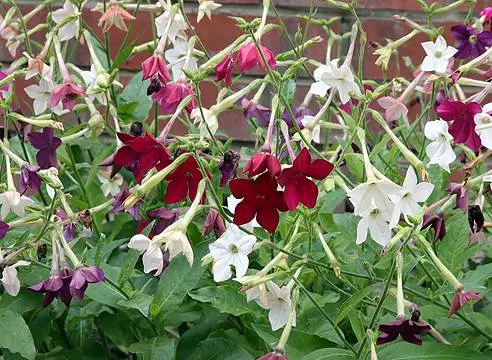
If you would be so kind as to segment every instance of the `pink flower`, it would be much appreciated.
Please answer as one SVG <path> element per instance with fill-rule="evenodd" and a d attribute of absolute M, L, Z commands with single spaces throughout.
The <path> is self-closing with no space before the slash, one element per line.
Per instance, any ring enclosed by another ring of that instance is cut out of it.
<path fill-rule="evenodd" d="M 167 82 L 171 80 L 169 72 L 162 56 L 158 54 L 154 54 L 142 63 L 143 76 L 142 80 L 146 80 L 152 77 L 157 79 L 159 81 L 160 85 L 164 86 Z"/>
<path fill-rule="evenodd" d="M 242 46 L 238 53 L 238 60 L 241 72 L 247 71 L 258 65 L 264 70 L 266 70 L 265 65 L 261 56 L 255 44 L 249 44 Z M 262 52 L 268 65 L 271 70 L 275 69 L 276 63 L 275 57 L 272 51 L 264 46 L 261 46 Z"/>
<path fill-rule="evenodd" d="M 79 95 L 87 96 L 85 90 L 81 87 L 77 85 L 72 81 L 69 80 L 60 85 L 55 88 L 51 96 L 50 101 L 50 108 L 53 108 L 62 101 L 63 108 L 72 111 L 78 99 Z"/>
<path fill-rule="evenodd" d="M 388 122 L 397 120 L 402 116 L 406 124 L 408 123 L 407 114 L 408 114 L 408 110 L 405 104 L 397 98 L 397 99 L 388 96 L 380 98 L 377 102 L 385 111 L 385 120 Z"/>
<path fill-rule="evenodd" d="M 226 228 L 223 220 L 221 216 L 215 210 L 211 209 L 208 214 L 203 227 L 202 236 L 206 236 L 213 230 L 217 239 L 218 238 L 226 231 Z"/>
<path fill-rule="evenodd" d="M 481 145 L 481 141 L 479 136 L 475 131 L 474 115 L 482 111 L 481 107 L 478 103 L 474 102 L 466 104 L 462 102 L 447 99 L 436 108 L 436 110 L 440 117 L 444 120 L 453 122 L 449 128 L 449 133 L 453 136 L 456 143 L 466 144 L 472 150 L 477 153 L 479 152 Z"/>
<path fill-rule="evenodd" d="M 473 290 L 468 291 L 462 290 L 460 291 L 455 293 L 448 315 L 448 317 L 452 316 L 454 314 L 465 305 L 468 301 L 475 300 L 481 300 L 479 293 Z"/>
<path fill-rule="evenodd" d="M 273 351 L 275 352 L 270 352 L 264 355 L 257 359 L 258 360 L 288 360 L 287 356 L 282 352 L 278 350 Z"/>
<path fill-rule="evenodd" d="M 168 114 L 173 114 L 176 110 L 181 101 L 189 95 L 194 94 L 193 90 L 190 87 L 183 83 L 177 82 L 179 83 L 169 83 L 162 87 L 156 92 L 152 96 L 152 100 L 158 103 L 163 113 Z M 196 106 L 196 102 L 194 98 L 186 107 L 186 111 L 191 112 Z"/>
<path fill-rule="evenodd" d="M 229 53 L 215 68 L 216 72 L 216 81 L 226 80 L 225 81 L 226 83 L 229 87 L 232 83 L 232 73 L 235 63 L 235 61 Z"/>
<path fill-rule="evenodd" d="M 126 20 L 130 21 L 136 18 L 129 13 L 124 9 L 124 8 L 120 6 L 117 0 L 110 0 L 109 5 L 105 13 L 101 17 L 99 21 L 99 26 L 103 26 L 103 32 L 107 32 L 114 25 L 119 29 L 124 31 L 128 31 L 125 21 Z M 100 10 L 97 6 L 94 11 Z"/>

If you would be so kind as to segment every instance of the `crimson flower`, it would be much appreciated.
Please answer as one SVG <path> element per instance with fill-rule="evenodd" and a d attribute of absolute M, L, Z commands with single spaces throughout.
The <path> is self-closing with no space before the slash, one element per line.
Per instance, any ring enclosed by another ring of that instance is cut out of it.
<path fill-rule="evenodd" d="M 455 101 L 447 99 L 438 106 L 436 110 L 440 117 L 444 120 L 453 122 L 449 128 L 449 133 L 453 136 L 456 143 L 466 144 L 469 148 L 478 153 L 481 146 L 481 141 L 479 136 L 475 131 L 474 115 L 482 111 L 481 106 L 475 102 L 468 103 L 466 104 L 460 101 Z"/>
<path fill-rule="evenodd" d="M 76 103 L 79 96 L 87 96 L 87 95 L 84 89 L 76 84 L 72 81 L 66 81 L 62 84 L 57 86 L 53 91 L 50 98 L 50 108 L 54 107 L 62 101 L 63 108 L 72 111 Z"/>
<path fill-rule="evenodd" d="M 45 307 L 52 303 L 55 298 L 58 298 L 64 302 L 66 306 L 69 306 L 72 299 L 72 296 L 70 292 L 70 284 L 72 280 L 73 270 L 69 268 L 63 268 L 57 272 L 52 275 L 47 279 L 29 288 L 32 291 L 45 294 L 43 301 L 43 306 Z"/>
<path fill-rule="evenodd" d="M 431 227 L 434 229 L 434 242 L 438 241 L 443 239 L 446 234 L 446 230 L 445 226 L 444 215 L 441 211 L 433 215 L 425 213 L 423 217 L 422 229 L 425 229 Z"/>
<path fill-rule="evenodd" d="M 238 60 L 241 72 L 247 71 L 258 65 L 264 70 L 266 70 L 265 65 L 259 52 L 255 44 L 248 44 L 241 47 L 238 53 Z M 261 46 L 261 50 L 270 69 L 273 70 L 275 69 L 276 63 L 275 57 L 272 51 L 265 46 Z"/>
<path fill-rule="evenodd" d="M 316 204 L 318 193 L 318 189 L 316 185 L 309 177 L 319 180 L 326 178 L 332 171 L 334 167 L 331 163 L 323 159 L 311 160 L 311 156 L 307 148 L 303 148 L 294 161 L 292 167 L 283 170 L 278 179 L 278 183 L 282 186 L 285 186 L 284 199 L 290 211 L 294 210 L 300 202 L 308 208 L 313 208 Z"/>
<path fill-rule="evenodd" d="M 229 87 L 232 83 L 232 74 L 235 63 L 234 59 L 233 59 L 232 55 L 228 54 L 216 67 L 215 69 L 216 73 L 216 81 L 226 80 L 225 81 L 226 83 Z"/>
<path fill-rule="evenodd" d="M 142 63 L 143 76 L 142 80 L 146 80 L 150 78 L 153 78 L 159 81 L 160 86 L 165 86 L 166 83 L 172 79 L 169 73 L 168 69 L 162 56 L 157 54 L 154 54 Z"/>
<path fill-rule="evenodd" d="M 188 195 L 191 201 L 195 198 L 197 192 L 198 184 L 203 177 L 197 162 L 194 157 L 191 156 L 179 166 L 170 174 L 166 178 L 168 183 L 164 200 L 166 204 L 172 204 L 184 200 Z"/>
<path fill-rule="evenodd" d="M 36 156 L 37 161 L 39 165 L 42 169 L 47 169 L 51 167 L 58 167 L 58 161 L 56 155 L 56 150 L 62 143 L 61 139 L 53 135 L 53 128 L 45 128 L 40 132 L 33 132 L 29 133 L 28 138 L 30 142 L 33 147 L 39 150 Z"/>
<path fill-rule="evenodd" d="M 169 83 L 162 87 L 156 92 L 152 96 L 152 100 L 157 103 L 158 103 L 163 113 L 168 114 L 173 114 L 176 110 L 181 101 L 189 95 L 194 94 L 193 90 L 188 86 L 181 82 L 177 83 Z M 186 107 L 186 111 L 190 112 L 195 108 L 196 102 L 194 98 Z"/>
<path fill-rule="evenodd" d="M 278 184 L 274 177 L 273 179 L 269 173 L 265 173 L 254 179 L 235 179 L 230 181 L 229 184 L 232 195 L 238 199 L 244 199 L 235 207 L 234 220 L 235 225 L 242 225 L 250 222 L 255 216 L 260 226 L 271 233 L 275 232 L 279 221 L 279 211 L 283 212 L 289 210 L 285 201 L 282 192 L 277 190 Z"/>
<path fill-rule="evenodd" d="M 105 281 L 105 276 L 103 270 L 95 266 L 85 267 L 79 268 L 73 272 L 72 278 L 69 286 L 70 294 L 74 299 L 83 300 L 85 291 L 87 288 L 89 283 L 99 283 Z"/>
<path fill-rule="evenodd" d="M 138 184 L 140 184 L 147 171 L 155 167 L 158 171 L 167 166 L 170 162 L 171 156 L 165 147 L 154 138 L 148 131 L 143 137 L 135 136 L 123 133 L 117 133 L 118 138 L 126 145 L 118 149 L 114 157 L 113 162 L 118 168 L 125 167 L 131 169 Z"/>
<path fill-rule="evenodd" d="M 416 335 L 425 333 L 431 330 L 430 325 L 426 324 L 419 321 L 415 321 L 402 317 L 398 318 L 394 321 L 379 325 L 379 329 L 382 333 L 377 340 L 377 344 L 381 345 L 395 340 L 399 337 L 397 336 L 400 335 L 404 341 L 417 345 L 421 345 L 423 340 Z"/>
<path fill-rule="evenodd" d="M 492 46 L 492 32 L 488 31 L 480 31 L 473 27 L 462 24 L 451 27 L 452 34 L 456 38 L 457 42 L 456 46 L 459 51 L 454 56 L 462 59 L 471 58 L 475 58 L 482 54 L 486 51 L 486 48 Z"/>
<path fill-rule="evenodd" d="M 457 291 L 454 296 L 453 299 L 450 309 L 448 313 L 448 317 L 450 317 L 454 314 L 461 308 L 469 301 L 474 300 L 481 300 L 481 298 L 478 292 L 473 290 L 468 291 L 462 290 L 461 291 Z"/>
<path fill-rule="evenodd" d="M 5 236 L 9 229 L 9 225 L 6 223 L 0 220 L 0 239 L 1 239 Z"/>
<path fill-rule="evenodd" d="M 281 171 L 281 166 L 279 160 L 274 156 L 268 153 L 260 153 L 254 155 L 246 164 L 243 169 L 243 173 L 248 171 L 248 177 L 251 178 L 256 175 L 261 174 L 266 171 L 271 177 L 275 177 L 279 175 Z"/>

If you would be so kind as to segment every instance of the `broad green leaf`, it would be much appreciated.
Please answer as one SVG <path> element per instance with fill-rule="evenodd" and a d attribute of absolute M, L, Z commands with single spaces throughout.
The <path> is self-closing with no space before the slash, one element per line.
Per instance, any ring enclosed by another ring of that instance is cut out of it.
<path fill-rule="evenodd" d="M 254 309 L 246 300 L 245 294 L 239 294 L 239 287 L 234 287 L 230 285 L 224 285 L 222 286 L 214 286 L 206 287 L 195 290 L 189 294 L 192 299 L 202 302 L 211 303 L 211 305 L 222 313 L 228 313 L 237 316 L 250 312 Z"/>
<path fill-rule="evenodd" d="M 127 85 L 123 91 L 120 96 L 120 101 L 124 103 L 131 102 L 138 102 L 138 105 L 135 109 L 133 114 L 135 118 L 143 120 L 147 118 L 150 110 L 152 106 L 152 102 L 151 98 L 147 94 L 147 89 L 151 80 L 142 81 L 142 72 L 138 72 Z"/>
<path fill-rule="evenodd" d="M 224 338 L 212 338 L 203 341 L 198 344 L 195 350 L 187 360 L 207 360 L 211 359 L 218 360 L 253 360 L 254 358 L 244 349 L 238 345 Z"/>
<path fill-rule="evenodd" d="M 149 309 L 153 298 L 149 295 L 140 293 L 142 294 L 140 294 L 135 295 L 132 299 L 126 300 L 119 300 L 118 305 L 124 306 L 124 307 L 136 309 L 141 312 L 144 316 L 148 316 Z"/>
<path fill-rule="evenodd" d="M 30 359 L 34 359 L 36 354 L 36 349 L 29 329 L 23 318 L 20 314 L 12 312 L 13 311 L 4 308 L 0 308 L 0 348 L 8 349 L 11 352 L 20 354 L 23 358 Z"/>
<path fill-rule="evenodd" d="M 477 289 L 482 288 L 487 280 L 492 277 L 492 263 L 490 264 L 482 265 L 478 266 L 475 270 L 466 272 L 463 278 L 462 282 L 466 289 L 472 289 L 479 290 Z"/>
<path fill-rule="evenodd" d="M 175 346 L 175 342 L 168 338 L 164 337 L 155 337 L 144 341 L 132 344 L 129 348 L 129 352 L 138 354 L 142 356 L 143 360 L 165 360 L 174 358 Z"/>
<path fill-rule="evenodd" d="M 296 83 L 294 80 L 290 79 L 286 81 L 282 84 L 282 86 L 281 91 L 283 96 L 287 101 L 292 106 L 294 94 L 296 89 Z"/>
<path fill-rule="evenodd" d="M 359 312 L 355 311 L 351 311 L 348 315 L 348 318 L 350 322 L 353 331 L 356 336 L 358 341 L 362 341 L 365 335 L 365 330 L 364 325 L 361 319 Z"/>
<path fill-rule="evenodd" d="M 381 284 L 375 283 L 355 293 L 344 302 L 340 308 L 339 314 L 334 322 L 337 324 L 347 316 L 349 312 L 353 311 L 364 298 L 372 293 L 376 289 L 381 287 Z"/>
<path fill-rule="evenodd" d="M 323 213 L 330 213 L 334 211 L 336 207 L 337 207 L 343 202 L 346 197 L 346 194 L 344 190 L 340 189 L 338 190 L 332 191 L 322 196 L 319 200 L 321 207 L 320 212 Z"/>
<path fill-rule="evenodd" d="M 301 358 L 301 360 L 351 360 L 355 359 L 354 354 L 348 350 L 341 349 L 335 348 L 329 348 L 317 350 Z"/>
<path fill-rule="evenodd" d="M 140 251 L 135 249 L 129 249 L 125 255 L 123 264 L 120 271 L 118 280 L 118 284 L 120 287 L 125 285 L 125 284 L 130 278 L 140 255 Z"/>
<path fill-rule="evenodd" d="M 403 342 L 395 342 L 383 347 L 378 353 L 378 360 L 425 360 L 429 359 L 436 360 L 482 360 L 486 358 L 482 355 L 472 350 L 462 346 L 452 346 L 443 344 L 423 342 L 422 347 Z"/>
<path fill-rule="evenodd" d="M 345 160 L 349 171 L 355 177 L 358 182 L 363 182 L 364 178 L 364 162 L 363 157 L 361 154 L 351 153 L 347 153 L 344 157 Z"/>

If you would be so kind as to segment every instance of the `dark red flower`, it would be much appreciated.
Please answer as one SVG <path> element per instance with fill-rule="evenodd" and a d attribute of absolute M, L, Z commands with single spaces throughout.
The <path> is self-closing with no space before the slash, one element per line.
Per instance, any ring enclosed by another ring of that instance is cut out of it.
<path fill-rule="evenodd" d="M 39 150 L 36 156 L 37 161 L 39 165 L 42 169 L 47 169 L 51 167 L 58 167 L 58 161 L 56 155 L 56 150 L 62 143 L 61 139 L 53 135 L 53 129 L 49 128 L 45 128 L 40 132 L 33 132 L 29 133 L 28 138 L 30 142 L 33 147 Z"/>
<path fill-rule="evenodd" d="M 482 211 L 479 205 L 469 205 L 468 208 L 468 219 L 471 231 L 474 233 L 481 231 L 485 221 Z"/>
<path fill-rule="evenodd" d="M 6 223 L 0 220 L 0 239 L 1 239 L 5 236 L 9 229 L 9 225 Z"/>
<path fill-rule="evenodd" d="M 20 177 L 19 188 L 20 195 L 24 195 L 28 188 L 34 192 L 38 192 L 40 188 L 41 184 L 41 179 L 37 173 L 40 168 L 39 166 L 32 165 L 22 166 Z"/>
<path fill-rule="evenodd" d="M 449 194 L 453 195 L 457 195 L 456 200 L 456 207 L 461 209 L 464 213 L 467 213 L 468 209 L 468 204 L 469 198 L 468 193 L 466 188 L 463 184 L 457 183 L 449 183 L 448 186 L 447 190 Z"/>
<path fill-rule="evenodd" d="M 466 144 L 469 148 L 478 153 L 481 146 L 481 139 L 475 131 L 474 115 L 482 111 L 481 107 L 478 103 L 474 102 L 466 104 L 460 101 L 455 101 L 447 99 L 438 106 L 436 110 L 440 117 L 444 120 L 453 122 L 449 128 L 449 133 L 453 136 L 456 143 Z"/>
<path fill-rule="evenodd" d="M 85 290 L 87 289 L 89 283 L 99 283 L 105 281 L 105 276 L 103 270 L 95 266 L 85 267 L 79 268 L 74 271 L 69 287 L 70 291 L 70 295 L 75 299 L 82 300 L 84 297 Z"/>
<path fill-rule="evenodd" d="M 226 185 L 232 178 L 236 176 L 237 169 L 240 158 L 240 154 L 232 150 L 227 150 L 229 151 L 225 152 L 218 166 L 221 173 L 220 186 Z"/>
<path fill-rule="evenodd" d="M 191 156 L 170 174 L 165 178 L 168 182 L 165 195 L 164 202 L 168 204 L 172 204 L 184 200 L 188 195 L 191 201 L 195 198 L 197 192 L 198 184 L 203 177 L 197 162 L 194 157 Z"/>
<path fill-rule="evenodd" d="M 154 54 L 143 62 L 142 65 L 143 75 L 142 80 L 146 80 L 150 78 L 153 78 L 159 81 L 160 85 L 163 86 L 169 81 L 172 80 L 164 60 L 162 56 Z"/>
<path fill-rule="evenodd" d="M 43 306 L 45 307 L 52 303 L 55 298 L 58 298 L 64 302 L 66 306 L 69 306 L 72 299 L 72 296 L 70 292 L 70 284 L 72 280 L 73 270 L 69 268 L 64 268 L 57 272 L 58 273 L 53 274 L 47 279 L 29 288 L 32 291 L 45 294 L 43 301 Z"/>
<path fill-rule="evenodd" d="M 176 110 L 181 101 L 189 95 L 194 94 L 193 90 L 185 84 L 180 82 L 181 83 L 169 83 L 164 86 L 160 88 L 160 90 L 154 93 L 152 97 L 153 101 L 159 104 L 161 111 L 165 114 L 173 114 Z M 186 106 L 186 110 L 190 112 L 195 108 L 196 102 L 194 97 L 191 102 Z"/>
<path fill-rule="evenodd" d="M 140 184 L 147 171 L 155 167 L 159 171 L 171 163 L 171 156 L 165 147 L 154 138 L 148 131 L 143 137 L 134 136 L 123 133 L 117 133 L 118 138 L 126 145 L 118 149 L 113 160 L 114 165 L 131 169 L 138 184 Z"/>
<path fill-rule="evenodd" d="M 229 54 L 217 65 L 215 69 L 216 73 L 216 81 L 226 80 L 225 81 L 226 83 L 229 87 L 232 83 L 232 73 L 235 63 L 233 57 Z"/>
<path fill-rule="evenodd" d="M 473 290 L 468 291 L 462 290 L 463 291 L 456 292 L 453 298 L 453 300 L 450 309 L 448 313 L 448 317 L 450 317 L 454 314 L 465 305 L 468 301 L 475 300 L 481 300 L 481 298 L 478 292 Z"/>
<path fill-rule="evenodd" d="M 309 177 L 319 180 L 326 178 L 330 174 L 334 167 L 330 162 L 322 159 L 318 159 L 312 162 L 310 153 L 307 148 L 303 148 L 294 161 L 292 167 L 283 170 L 278 179 L 280 185 L 285 187 L 284 198 L 289 210 L 293 211 L 300 202 L 308 208 L 313 208 L 316 204 L 318 193 L 318 189 L 316 185 Z"/>
<path fill-rule="evenodd" d="M 151 238 L 165 230 L 166 228 L 178 220 L 179 216 L 178 211 L 174 209 L 170 210 L 163 207 L 146 212 L 148 219 L 140 219 L 136 232 L 137 234 L 142 232 L 144 229 L 151 221 L 156 220 L 150 232 L 148 237 Z"/>
<path fill-rule="evenodd" d="M 277 350 L 276 351 L 267 353 L 268 354 L 263 355 L 259 358 L 256 360 L 288 360 L 287 356 L 282 352 L 281 352 Z"/>
<path fill-rule="evenodd" d="M 268 153 L 260 153 L 254 155 L 246 164 L 243 169 L 243 173 L 248 171 L 248 177 L 251 178 L 256 175 L 261 174 L 266 171 L 271 177 L 275 177 L 279 175 L 281 171 L 281 166 L 279 160 L 274 156 Z"/>
<path fill-rule="evenodd" d="M 112 204 L 112 211 L 115 213 L 125 212 L 125 210 L 123 204 L 126 199 L 129 195 L 130 193 L 128 189 L 124 188 L 119 193 L 114 196 Z M 138 220 L 139 211 L 143 202 L 142 198 L 136 202 L 134 206 L 128 210 L 128 213 L 136 220 Z"/>
<path fill-rule="evenodd" d="M 245 72 L 253 68 L 258 64 L 264 70 L 266 70 L 265 65 L 261 56 L 255 44 L 248 44 L 241 47 L 238 53 L 238 60 L 241 72 Z M 271 70 L 275 70 L 276 63 L 275 56 L 271 50 L 264 46 L 261 46 L 261 50 L 268 65 Z"/>
<path fill-rule="evenodd" d="M 434 242 L 438 241 L 443 239 L 446 234 L 446 230 L 445 226 L 444 215 L 442 212 L 438 212 L 438 213 L 434 215 L 428 214 L 424 214 L 423 218 L 422 229 L 432 227 L 434 230 Z"/>
<path fill-rule="evenodd" d="M 213 210 L 210 210 L 204 223 L 202 234 L 203 236 L 207 236 L 213 229 L 214 232 L 216 237 L 219 238 L 226 230 L 224 222 L 221 216 L 216 211 L 212 209 Z"/>
<path fill-rule="evenodd" d="M 279 211 L 288 211 L 282 192 L 277 190 L 278 184 L 274 177 L 273 179 L 269 173 L 265 173 L 254 179 L 235 179 L 230 181 L 229 184 L 232 195 L 238 199 L 244 199 L 235 207 L 234 222 L 237 225 L 242 225 L 250 222 L 255 216 L 260 226 L 271 233 L 275 232 L 279 221 Z"/>
<path fill-rule="evenodd" d="M 471 26 L 462 24 L 451 27 L 452 34 L 456 38 L 457 42 L 456 47 L 459 51 L 453 57 L 464 59 L 471 58 L 475 58 L 482 54 L 486 51 L 486 48 L 492 46 L 492 32 L 488 31 L 481 31 Z"/>
<path fill-rule="evenodd" d="M 382 333 L 377 340 L 377 344 L 381 345 L 395 340 L 399 337 L 397 336 L 400 335 L 404 341 L 417 345 L 421 345 L 423 340 L 416 335 L 425 333 L 431 330 L 430 325 L 423 323 L 419 321 L 415 321 L 402 317 L 400 319 L 380 325 L 379 329 Z"/>

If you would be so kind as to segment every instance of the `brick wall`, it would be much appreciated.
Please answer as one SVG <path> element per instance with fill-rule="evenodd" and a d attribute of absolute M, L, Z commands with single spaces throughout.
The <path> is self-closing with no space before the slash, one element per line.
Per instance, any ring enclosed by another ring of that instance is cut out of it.
<path fill-rule="evenodd" d="M 404 15 L 418 23 L 425 20 L 415 0 L 359 0 L 359 8 L 357 12 L 367 33 L 368 42 L 363 67 L 365 78 L 380 79 L 382 75 L 380 68 L 374 64 L 375 58 L 372 54 L 371 42 L 385 43 L 385 38 L 396 39 L 409 32 L 410 28 L 405 24 L 392 18 L 396 14 Z M 229 16 L 240 16 L 249 19 L 260 16 L 262 8 L 260 0 L 216 0 L 224 6 L 215 11 L 211 22 L 206 18 L 196 25 L 196 1 L 186 1 L 187 14 L 196 27 L 196 31 L 210 53 L 217 52 L 230 43 L 242 33 Z M 305 23 L 299 16 L 308 14 L 311 2 L 319 7 L 315 17 L 327 19 L 337 16 L 341 18 L 333 25 L 333 29 L 338 32 L 348 30 L 353 22 L 352 15 L 329 6 L 323 0 L 272 0 L 277 7 L 288 29 L 293 36 L 298 27 L 304 28 Z M 237 140 L 251 140 L 247 124 L 243 119 L 240 110 L 226 112 L 221 118 L 221 128 Z M 131 40 L 141 43 L 152 40 L 151 13 L 141 12 L 136 21 L 135 30 Z M 264 36 L 263 43 L 275 52 L 279 52 L 289 50 L 288 42 L 279 31 L 275 30 Z M 419 43 L 424 40 L 424 36 L 417 36 L 400 48 L 400 55 L 410 56 L 418 62 L 423 58 L 423 50 Z M 149 54 L 144 53 L 134 57 L 122 67 L 121 78 L 124 83 L 140 69 L 141 63 Z M 444 26 L 447 39 L 451 40 L 448 28 L 463 19 L 464 15 L 459 10 L 438 19 L 439 25 Z M 306 50 L 306 55 L 322 62 L 325 58 L 326 40 Z M 125 33 L 115 28 L 110 33 L 112 57 L 115 56 Z M 84 10 L 84 19 L 102 39 L 102 35 L 98 23 L 99 14 L 95 14 L 88 10 Z M 212 85 L 205 85 L 203 91 L 205 105 L 213 103 L 216 95 L 216 87 Z M 82 46 L 73 62 L 83 68 L 90 63 L 86 49 Z M 309 87 L 309 81 L 300 79 L 296 95 L 299 102 Z M 326 34 L 319 26 L 310 25 L 308 38 L 319 35 L 326 39 Z M 38 1 L 17 0 L 24 14 Z M 22 89 L 27 84 L 17 80 L 16 87 L 21 103 L 27 101 Z M 2 43 L 0 47 L 0 61 L 7 62 L 12 60 Z M 46 10 L 29 23 L 30 27 L 34 24 L 45 22 Z M 492 4 L 492 0 L 477 0 L 476 11 Z M 390 77 L 395 74 L 396 64 L 392 61 L 389 71 Z M 401 63 L 401 74 L 407 77 L 411 75 Z M 256 75 L 252 73 L 240 81 L 248 82 Z M 452 0 L 436 0 L 443 5 L 450 4 Z M 86 8 L 91 9 L 96 2 L 90 0 Z M 268 22 L 276 22 L 273 11 Z M 0 10 L 2 14 L 7 10 L 5 4 Z M 39 35 L 36 40 L 42 40 Z M 54 3 L 53 8 L 58 6 Z"/>

